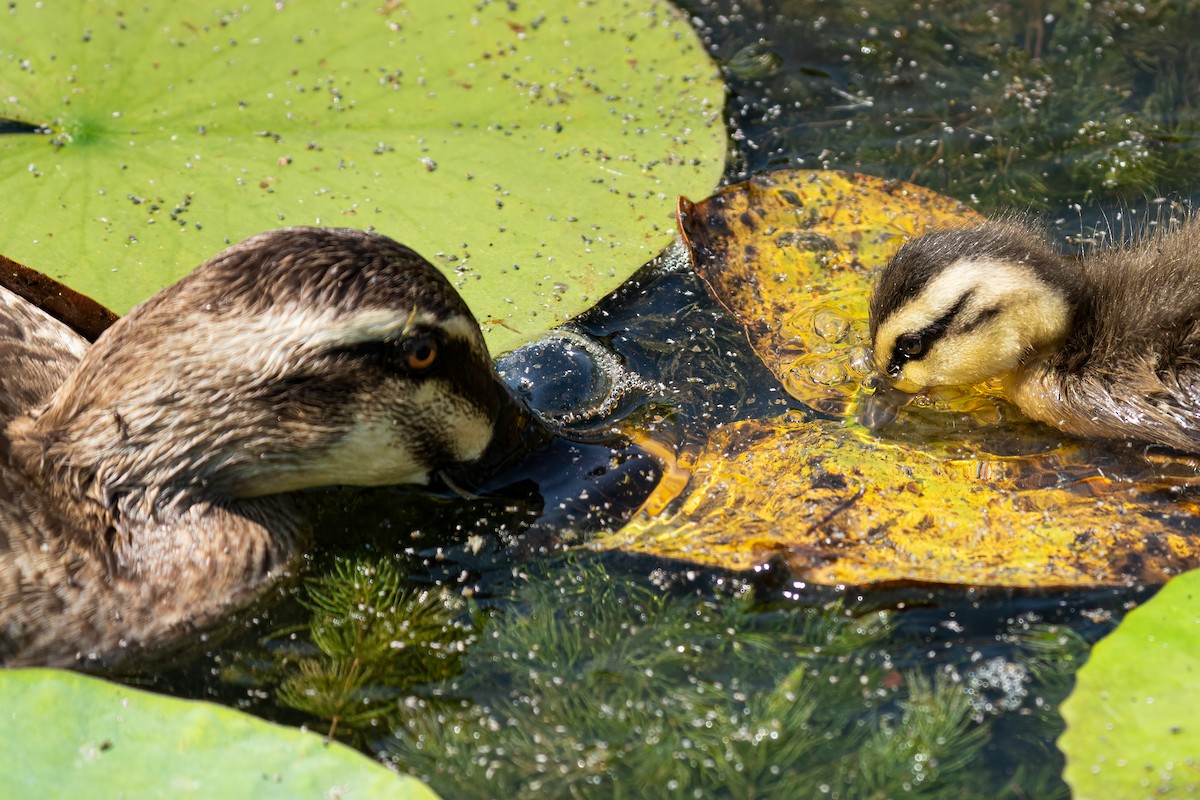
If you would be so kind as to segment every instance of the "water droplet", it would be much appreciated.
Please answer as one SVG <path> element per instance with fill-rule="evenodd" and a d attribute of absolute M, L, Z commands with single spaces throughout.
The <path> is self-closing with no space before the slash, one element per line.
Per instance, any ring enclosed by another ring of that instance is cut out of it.
<path fill-rule="evenodd" d="M 873 366 L 871 354 L 868 348 L 860 345 L 851 349 L 848 359 L 848 368 L 854 373 L 861 375 L 869 375 L 873 373 Z"/>
<path fill-rule="evenodd" d="M 850 321 L 835 311 L 818 311 L 813 317 L 812 323 L 814 332 L 827 342 L 841 342 L 850 331 Z"/>
<path fill-rule="evenodd" d="M 844 368 L 841 363 L 828 361 L 819 361 L 808 366 L 807 370 L 809 378 L 815 383 L 825 386 L 833 386 L 845 382 L 847 376 Z"/>

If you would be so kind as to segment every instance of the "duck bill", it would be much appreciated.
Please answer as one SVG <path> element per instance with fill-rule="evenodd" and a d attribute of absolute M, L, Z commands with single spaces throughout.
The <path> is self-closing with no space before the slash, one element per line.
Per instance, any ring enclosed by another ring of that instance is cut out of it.
<path fill-rule="evenodd" d="M 495 476 L 518 463 L 531 452 L 538 449 L 554 435 L 533 412 L 505 386 L 497 381 L 496 386 L 500 401 L 492 438 L 482 454 L 475 460 L 450 465 L 437 472 L 436 476 L 448 489 L 463 497 L 472 497 Z"/>
<path fill-rule="evenodd" d="M 859 423 L 870 430 L 878 430 L 894 422 L 902 408 L 910 402 L 914 394 L 907 392 L 885 383 L 881 383 L 873 394 L 866 397 L 857 415 Z"/>

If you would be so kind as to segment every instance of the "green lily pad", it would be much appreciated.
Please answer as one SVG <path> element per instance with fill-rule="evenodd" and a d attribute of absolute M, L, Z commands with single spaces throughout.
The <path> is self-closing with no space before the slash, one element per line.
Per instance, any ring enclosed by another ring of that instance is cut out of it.
<path fill-rule="evenodd" d="M 1068 726 L 1057 743 L 1068 761 L 1063 775 L 1078 800 L 1090 798 L 1172 798 L 1200 796 L 1200 724 L 1195 713 L 1200 704 L 1200 570 L 1172 579 L 1154 598 L 1125 617 L 1117 629 L 1094 647 L 1088 662 L 1078 674 L 1075 689 L 1060 710 Z"/>
<path fill-rule="evenodd" d="M 450 273 L 498 349 L 553 326 L 611 290 L 671 239 L 673 200 L 680 192 L 707 193 L 722 173 L 725 149 L 721 79 L 684 17 L 664 2 L 636 0 L 585 7 L 561 0 L 530 4 L 277 3 L 228 8 L 210 4 L 147 4 L 112 0 L 74 5 L 68 14 L 51 4 L 18 3 L 7 9 L 0 31 L 0 117 L 44 128 L 0 135 L 0 253 L 52 276 L 121 313 L 232 242 L 261 230 L 290 225 L 373 227 L 416 248 Z"/>
<path fill-rule="evenodd" d="M 342 744 L 326 742 L 318 735 L 270 723 L 212 703 L 174 699 L 63 671 L 35 669 L 0 672 L 0 744 L 7 768 L 0 770 L 0 796 L 8 798 L 39 797 L 210 798 L 396 798 L 400 800 L 437 800 L 437 795 L 417 779 L 396 774 Z"/>

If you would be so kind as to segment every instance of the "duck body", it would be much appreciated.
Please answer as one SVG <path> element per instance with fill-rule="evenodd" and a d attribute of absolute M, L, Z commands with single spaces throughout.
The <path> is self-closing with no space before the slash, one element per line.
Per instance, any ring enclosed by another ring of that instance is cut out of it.
<path fill-rule="evenodd" d="M 993 223 L 926 234 L 903 245 L 880 275 L 871 301 L 870 332 L 876 369 L 899 389 L 909 393 L 936 385 L 967 385 L 999 377 L 1008 398 L 1030 417 L 1082 437 L 1132 440 L 1200 453 L 1200 225 L 1191 220 L 1178 230 L 1146 236 L 1129 247 L 1113 246 L 1086 257 L 1073 258 L 1057 253 L 1037 230 L 1015 223 Z"/>
<path fill-rule="evenodd" d="M 425 483 L 437 470 L 477 460 L 488 446 L 509 396 L 495 374 L 478 326 L 450 284 L 416 253 L 380 235 L 348 230 L 295 228 L 261 234 L 223 252 L 120 319 L 93 344 L 15 295 L 0 289 L 0 362 L 6 375 L 0 406 L 0 664 L 84 666 L 113 663 L 135 650 L 175 641 L 256 600 L 294 565 L 306 542 L 307 529 L 294 491 L 320 486 Z"/>

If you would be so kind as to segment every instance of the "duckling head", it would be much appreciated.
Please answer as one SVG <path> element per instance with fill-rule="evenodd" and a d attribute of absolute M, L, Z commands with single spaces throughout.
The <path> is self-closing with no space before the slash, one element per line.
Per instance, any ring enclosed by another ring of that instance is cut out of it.
<path fill-rule="evenodd" d="M 8 431 L 36 472 L 54 468 L 74 481 L 77 490 L 104 505 L 137 490 L 213 491 L 228 497 L 253 497 L 334 484 L 363 486 L 426 482 L 435 471 L 481 457 L 511 399 L 496 375 L 479 326 L 449 282 L 414 251 L 381 235 L 357 230 L 293 228 L 259 234 L 218 254 L 182 280 L 141 304 L 102 335 L 47 406 L 13 422 Z"/>
<path fill-rule="evenodd" d="M 897 251 L 877 280 L 869 311 L 869 328 L 875 367 L 898 390 L 910 393 L 938 385 L 967 385 L 1015 373 L 1032 357 L 1058 346 L 1066 336 L 1075 299 L 1078 266 L 1053 252 L 1038 234 L 1011 224 L 991 223 L 980 226 L 935 232 L 909 241 Z"/>

